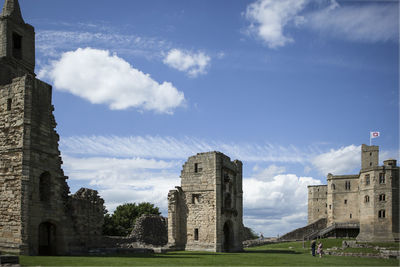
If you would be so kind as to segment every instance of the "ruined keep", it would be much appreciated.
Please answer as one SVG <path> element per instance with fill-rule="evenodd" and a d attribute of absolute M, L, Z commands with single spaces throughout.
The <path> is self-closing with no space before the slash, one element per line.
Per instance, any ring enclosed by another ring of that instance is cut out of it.
<path fill-rule="evenodd" d="M 195 250 L 219 252 L 228 251 L 241 251 L 243 248 L 242 242 L 243 226 L 243 202 L 242 179 L 242 162 L 237 160 L 231 161 L 229 157 L 219 152 L 210 152 L 206 153 L 200 153 L 194 156 L 190 157 L 184 165 L 181 174 L 181 186 L 169 191 L 168 198 L 168 243 L 170 247 L 179 250 Z"/>
<path fill-rule="evenodd" d="M 18 0 L 6 0 L 0 17 L 0 251 L 31 255 L 48 255 L 71 254 L 78 251 L 82 251 L 98 242 L 101 237 L 101 229 L 103 221 L 104 202 L 94 190 L 82 189 L 73 195 L 69 195 L 69 190 L 64 173 L 61 167 L 62 161 L 58 147 L 59 137 L 55 130 L 56 124 L 53 111 L 51 86 L 35 78 L 35 35 L 34 28 L 23 21 Z"/>
<path fill-rule="evenodd" d="M 379 146 L 372 146 L 362 145 L 361 158 L 361 169 L 358 175 L 336 175 L 328 174 L 327 181 L 327 185 L 313 186 L 308 186 L 308 223 L 311 224 L 321 219 L 326 218 L 327 222 L 326 228 L 319 232 L 319 236 L 328 235 L 332 232 L 334 236 L 357 236 L 357 240 L 362 241 L 399 241 L 399 168 L 395 159 L 384 160 L 384 166 L 379 166 Z"/>

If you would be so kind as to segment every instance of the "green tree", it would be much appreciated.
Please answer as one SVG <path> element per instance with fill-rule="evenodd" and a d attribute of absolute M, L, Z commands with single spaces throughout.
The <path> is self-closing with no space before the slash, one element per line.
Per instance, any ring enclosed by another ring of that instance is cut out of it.
<path fill-rule="evenodd" d="M 134 203 L 128 203 L 118 206 L 112 215 L 106 213 L 104 217 L 103 234 L 105 235 L 114 236 L 126 236 L 131 233 L 136 221 L 141 215 L 146 214 L 161 215 L 159 208 L 148 202 L 143 202 L 138 204 Z"/>

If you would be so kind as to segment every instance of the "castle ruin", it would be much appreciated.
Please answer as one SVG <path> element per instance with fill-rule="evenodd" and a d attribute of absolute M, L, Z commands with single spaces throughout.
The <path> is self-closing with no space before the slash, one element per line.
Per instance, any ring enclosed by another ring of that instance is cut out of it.
<path fill-rule="evenodd" d="M 229 157 L 219 152 L 209 152 L 207 153 L 200 153 L 194 156 L 190 157 L 184 165 L 181 174 L 181 186 L 169 191 L 168 198 L 168 242 L 170 247 L 180 250 L 194 250 L 220 252 L 243 251 L 242 239 L 243 229 L 243 202 L 242 179 L 242 162 L 237 160 L 231 161 Z"/>
<path fill-rule="evenodd" d="M 101 237 L 104 210 L 103 201 L 94 190 L 80 189 L 75 195 L 69 195 L 69 188 L 66 182 L 67 178 L 61 167 L 62 161 L 58 147 L 59 137 L 55 130 L 56 124 L 53 114 L 52 95 L 52 87 L 44 82 L 35 78 L 35 35 L 34 28 L 23 21 L 18 0 L 6 0 L 0 17 L 0 251 L 31 255 L 52 255 L 69 254 L 79 251 L 83 251 L 88 247 L 95 245 Z"/>

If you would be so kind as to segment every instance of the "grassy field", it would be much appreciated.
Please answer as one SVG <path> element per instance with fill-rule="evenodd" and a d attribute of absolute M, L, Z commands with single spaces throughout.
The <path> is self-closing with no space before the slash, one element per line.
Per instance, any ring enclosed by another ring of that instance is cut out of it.
<path fill-rule="evenodd" d="M 24 266 L 399 266 L 399 260 L 393 259 L 377 259 L 349 257 L 325 256 L 321 258 L 317 257 L 311 257 L 309 249 L 309 243 L 305 242 L 305 249 L 302 242 L 291 242 L 287 243 L 273 244 L 247 249 L 242 253 L 223 253 L 189 252 L 185 251 L 175 252 L 171 252 L 164 254 L 155 254 L 145 255 L 141 254 L 117 256 L 94 257 L 44 257 L 20 256 L 20 263 Z M 323 240 L 324 248 L 335 246 L 341 247 L 341 240 Z"/>

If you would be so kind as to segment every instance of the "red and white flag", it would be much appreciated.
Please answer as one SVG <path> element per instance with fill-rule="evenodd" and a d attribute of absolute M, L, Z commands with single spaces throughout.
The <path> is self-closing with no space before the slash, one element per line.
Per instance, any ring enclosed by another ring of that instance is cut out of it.
<path fill-rule="evenodd" d="M 375 132 L 377 131 L 373 132 L 370 132 L 370 138 L 376 138 L 380 136 L 380 132 Z"/>

